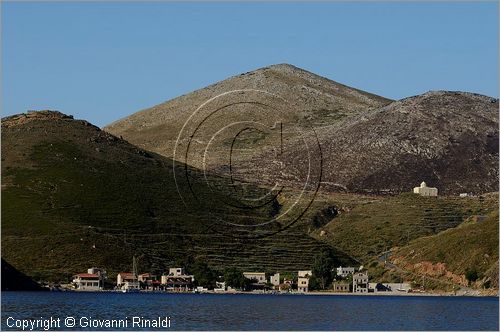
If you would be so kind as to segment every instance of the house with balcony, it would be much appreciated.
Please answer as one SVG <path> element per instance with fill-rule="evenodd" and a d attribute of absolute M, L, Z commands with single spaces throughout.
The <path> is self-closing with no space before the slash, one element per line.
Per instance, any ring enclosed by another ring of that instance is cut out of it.
<path fill-rule="evenodd" d="M 354 274 L 353 275 L 353 292 L 356 293 L 368 293 L 369 289 L 368 275 L 367 272 L 358 272 Z"/>
<path fill-rule="evenodd" d="M 184 268 L 180 268 L 174 267 L 176 268 L 169 268 L 168 273 L 164 273 L 161 277 L 161 285 L 165 290 L 170 291 L 181 292 L 188 291 L 193 289 L 193 284 L 195 279 L 193 275 L 186 274 Z"/>

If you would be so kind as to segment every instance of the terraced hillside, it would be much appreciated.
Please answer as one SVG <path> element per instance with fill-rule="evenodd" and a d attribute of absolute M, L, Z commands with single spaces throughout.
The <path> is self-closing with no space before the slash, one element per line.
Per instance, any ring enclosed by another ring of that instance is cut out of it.
<path fill-rule="evenodd" d="M 132 254 L 139 256 L 141 270 L 160 272 L 174 262 L 189 257 L 206 261 L 213 267 L 220 269 L 233 266 L 245 269 L 284 270 L 296 270 L 310 267 L 313 257 L 318 250 L 328 249 L 338 262 L 348 263 L 352 261 L 348 256 L 327 245 L 308 236 L 301 227 L 290 227 L 285 231 L 269 237 L 248 239 L 244 237 L 266 234 L 282 229 L 287 220 L 274 221 L 259 227 L 234 226 L 230 223 L 251 226 L 278 213 L 282 206 L 273 199 L 259 208 L 241 209 L 233 192 L 228 195 L 213 188 L 226 185 L 226 179 L 205 175 L 197 170 L 136 147 L 82 120 L 75 120 L 61 113 L 45 111 L 18 115 L 2 119 L 2 257 L 20 271 L 37 279 L 65 280 L 74 273 L 92 266 L 105 267 L 111 275 L 117 271 L 130 269 Z M 264 190 L 254 186 L 239 187 L 234 185 L 234 189 L 258 195 Z M 174 173 L 187 175 L 174 181 Z M 205 180 L 212 185 L 207 187 Z"/>
<path fill-rule="evenodd" d="M 366 265 L 376 259 L 389 249 L 406 245 L 415 239 L 436 234 L 447 229 L 452 229 L 470 218 L 477 216 L 484 216 L 498 210 L 498 198 L 496 194 L 489 194 L 477 197 L 460 198 L 456 197 L 423 197 L 410 193 L 393 196 L 360 196 L 341 194 L 329 195 L 330 204 L 338 210 L 338 214 L 334 217 L 328 219 L 319 227 L 311 229 L 313 236 L 348 253 Z"/>
<path fill-rule="evenodd" d="M 463 223 L 455 228 L 443 231 L 436 235 L 420 238 L 412 241 L 406 246 L 393 250 L 390 259 L 392 263 L 408 271 L 430 278 L 435 278 L 465 286 L 472 286 L 489 289 L 498 289 L 498 247 L 499 228 L 498 221 L 498 209 L 486 215 L 470 217 Z"/>

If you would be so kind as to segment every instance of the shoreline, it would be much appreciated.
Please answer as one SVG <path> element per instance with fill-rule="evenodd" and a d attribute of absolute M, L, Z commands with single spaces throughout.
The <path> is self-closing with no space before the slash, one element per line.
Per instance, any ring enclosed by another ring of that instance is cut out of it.
<path fill-rule="evenodd" d="M 375 292 L 363 293 L 341 292 L 322 291 L 302 292 L 263 292 L 241 291 L 234 291 L 216 292 L 212 291 L 196 292 L 177 292 L 155 291 L 145 291 L 134 292 L 129 294 L 190 294 L 227 295 L 262 295 L 285 296 L 362 296 L 375 296 L 398 297 L 404 296 L 409 297 L 494 297 L 498 298 L 500 293 L 492 294 L 473 294 L 475 293 L 467 294 L 441 293 L 421 292 Z M 124 293 L 119 290 L 82 291 L 67 289 L 62 289 L 60 290 L 48 290 L 54 292 L 89 293 Z"/>

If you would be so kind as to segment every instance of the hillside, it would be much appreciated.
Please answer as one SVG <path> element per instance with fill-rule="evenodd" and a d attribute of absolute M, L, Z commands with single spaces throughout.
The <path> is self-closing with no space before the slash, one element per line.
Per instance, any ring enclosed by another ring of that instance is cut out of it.
<path fill-rule="evenodd" d="M 316 129 L 323 154 L 323 189 L 370 193 L 393 193 L 408 192 L 425 180 L 429 186 L 438 188 L 440 194 L 451 195 L 467 192 L 479 194 L 498 190 L 498 99 L 470 93 L 437 91 L 396 101 L 386 106 L 350 116 L 337 123 Z M 237 168 L 233 171 L 248 180 L 273 183 L 279 178 L 284 182 L 300 184 L 307 176 L 309 169 L 307 165 L 308 150 L 298 139 L 286 145 L 280 158 L 284 165 L 269 167 L 266 161 L 275 156 L 273 152 L 265 152 L 254 158 L 255 168 Z M 282 176 L 282 168 L 296 177 L 288 178 Z M 267 168 L 267 177 L 263 176 L 262 168 Z M 309 145 L 314 145 L 316 141 L 309 139 Z"/>
<path fill-rule="evenodd" d="M 315 228 L 311 228 L 311 234 L 318 239 L 332 245 L 348 253 L 362 263 L 367 264 L 376 259 L 386 251 L 394 247 L 404 247 L 412 240 L 437 234 L 447 229 L 451 229 L 476 216 L 485 216 L 498 210 L 498 197 L 494 194 L 488 194 L 483 196 L 462 198 L 456 197 L 423 197 L 410 193 L 393 196 L 369 196 L 346 194 L 335 194 L 327 196 L 331 205 L 335 207 L 338 212 L 336 216 L 325 220 Z"/>
<path fill-rule="evenodd" d="M 216 190 L 217 185 L 225 189 L 227 179 L 205 175 L 198 170 L 139 148 L 103 131 L 89 123 L 57 112 L 43 111 L 17 115 L 2 119 L 2 257 L 20 271 L 37 279 L 62 280 L 91 266 L 105 267 L 111 275 L 121 270 L 130 270 L 132 254 L 139 256 L 141 270 L 159 272 L 175 262 L 190 258 L 207 261 L 211 266 L 220 269 L 231 266 L 243 269 L 273 271 L 278 269 L 291 271 L 309 267 L 317 250 L 328 249 L 339 263 L 353 262 L 350 257 L 306 235 L 302 227 L 290 227 L 272 236 L 257 238 L 284 229 L 286 218 L 256 227 L 261 220 L 268 220 L 287 204 L 279 205 L 273 200 L 254 208 L 241 209 L 237 195 Z M 253 186 L 233 186 L 235 192 L 257 195 L 263 194 L 263 189 Z M 174 172 L 185 176 L 179 176 L 174 182 Z"/>
<path fill-rule="evenodd" d="M 230 163 L 229 154 L 235 135 L 238 153 L 232 153 L 232 162 L 245 161 L 266 149 L 277 149 L 281 143 L 298 137 L 305 131 L 337 122 L 351 115 L 360 113 L 372 108 L 384 106 L 390 102 L 388 99 L 346 86 L 288 64 L 280 64 L 259 69 L 230 78 L 134 114 L 106 126 L 105 130 L 140 147 L 190 164 L 202 168 L 215 169 L 227 167 Z M 180 151 L 174 156 L 175 143 Z M 189 148 L 189 158 L 184 157 Z M 210 144 L 207 154 L 204 148 Z M 282 127 L 276 127 L 276 123 L 280 123 Z M 205 155 L 207 160 L 203 162 Z"/>
<path fill-rule="evenodd" d="M 39 291 L 44 289 L 41 286 L 30 278 L 17 270 L 2 258 L 1 261 L 1 277 L 2 275 L 1 284 L 1 291 Z"/>
<path fill-rule="evenodd" d="M 498 289 L 498 240 L 499 234 L 498 209 L 486 215 L 471 217 L 457 227 L 446 230 L 436 235 L 419 238 L 402 247 L 392 250 L 390 261 L 404 269 L 418 274 L 441 279 L 465 286 L 469 285 L 482 288 L 493 288 Z"/>

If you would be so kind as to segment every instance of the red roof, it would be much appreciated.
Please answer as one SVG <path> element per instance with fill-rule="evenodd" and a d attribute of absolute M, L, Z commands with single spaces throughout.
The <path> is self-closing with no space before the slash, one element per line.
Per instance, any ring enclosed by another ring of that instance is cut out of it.
<path fill-rule="evenodd" d="M 140 274 L 139 276 L 144 278 L 145 277 L 153 277 L 155 276 L 149 273 L 142 273 L 144 274 Z"/>
<path fill-rule="evenodd" d="M 123 277 L 132 277 L 134 276 L 133 273 L 127 272 L 120 272 L 119 275 L 121 275 Z"/>
<path fill-rule="evenodd" d="M 81 273 L 79 274 L 74 275 L 81 278 L 99 278 L 99 275 L 97 274 Z"/>

